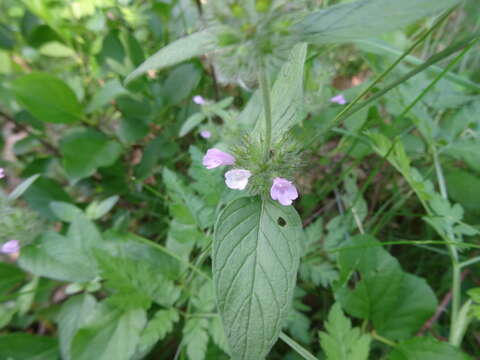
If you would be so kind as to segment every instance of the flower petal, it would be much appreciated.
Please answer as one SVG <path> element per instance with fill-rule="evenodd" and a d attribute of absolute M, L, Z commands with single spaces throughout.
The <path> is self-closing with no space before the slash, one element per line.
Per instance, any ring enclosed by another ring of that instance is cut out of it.
<path fill-rule="evenodd" d="M 244 190 L 248 184 L 248 181 L 251 176 L 252 175 L 250 171 L 243 169 L 234 169 L 227 171 L 225 174 L 225 182 L 228 187 L 232 189 L 240 190 Z"/>
<path fill-rule="evenodd" d="M 213 148 L 208 150 L 206 154 L 203 158 L 203 165 L 208 169 L 212 169 L 224 165 L 232 165 L 235 163 L 235 159 L 232 155 L 215 148 Z"/>

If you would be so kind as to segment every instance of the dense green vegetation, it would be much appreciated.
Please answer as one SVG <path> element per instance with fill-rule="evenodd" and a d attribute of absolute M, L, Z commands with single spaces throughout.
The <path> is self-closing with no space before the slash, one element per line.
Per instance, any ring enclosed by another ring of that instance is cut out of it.
<path fill-rule="evenodd" d="M 1 0 L 0 13 L 0 360 L 129 360 L 133 359 L 214 360 L 308 359 L 344 360 L 459 360 L 480 358 L 480 2 L 469 0 Z"/>

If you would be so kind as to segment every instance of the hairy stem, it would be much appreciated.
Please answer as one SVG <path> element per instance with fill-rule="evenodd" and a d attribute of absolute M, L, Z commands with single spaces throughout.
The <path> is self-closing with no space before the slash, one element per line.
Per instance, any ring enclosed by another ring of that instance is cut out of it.
<path fill-rule="evenodd" d="M 270 87 L 269 80 L 266 68 L 263 62 L 259 69 L 258 75 L 258 79 L 262 95 L 264 109 L 265 125 L 265 137 L 264 152 L 265 160 L 268 160 L 271 148 L 272 128 L 272 112 L 271 108 Z"/>

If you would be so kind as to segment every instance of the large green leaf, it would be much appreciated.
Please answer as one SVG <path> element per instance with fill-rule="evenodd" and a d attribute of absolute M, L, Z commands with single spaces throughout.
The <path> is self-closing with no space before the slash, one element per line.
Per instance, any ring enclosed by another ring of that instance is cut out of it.
<path fill-rule="evenodd" d="M 45 73 L 30 73 L 15 80 L 12 85 L 17 101 L 38 119 L 45 122 L 58 123 L 72 123 L 81 121 L 83 114 L 82 106 L 78 101 L 75 94 L 71 88 L 61 80 L 52 75 Z"/>
<path fill-rule="evenodd" d="M 71 343 L 71 360 L 89 360 L 93 359 L 100 360 L 130 360 L 134 353 L 139 341 L 141 333 L 146 323 L 146 313 L 142 310 L 136 309 L 125 312 L 110 306 L 107 303 L 97 304 L 97 308 L 91 313 L 86 322 L 75 335 Z"/>
<path fill-rule="evenodd" d="M 63 138 L 61 144 L 60 149 L 63 156 L 63 165 L 69 177 L 74 180 L 78 180 L 90 176 L 95 172 L 97 168 L 113 165 L 120 155 L 122 151 L 122 147 L 118 142 L 108 139 L 103 133 L 90 129 L 77 129 Z"/>
<path fill-rule="evenodd" d="M 302 228 L 300 219 L 293 206 L 284 207 L 270 200 L 262 200 L 258 197 L 239 198 L 228 205 L 220 215 L 216 225 L 213 252 L 213 272 L 218 305 L 230 347 L 232 359 L 259 360 L 265 357 L 277 339 L 289 310 L 295 285 L 299 259 L 299 242 L 302 235 Z"/>
<path fill-rule="evenodd" d="M 471 357 L 463 353 L 458 349 L 445 342 L 440 342 L 435 339 L 427 337 L 417 337 L 406 341 L 398 345 L 389 356 L 389 360 L 471 360 Z"/>
<path fill-rule="evenodd" d="M 164 47 L 145 61 L 136 69 L 132 73 L 128 75 L 125 81 L 127 83 L 150 70 L 159 70 L 173 65 L 213 50 L 216 48 L 217 38 L 215 29 L 207 29 L 200 32 L 195 33 L 180 39 Z"/>
<path fill-rule="evenodd" d="M 54 337 L 40 336 L 36 336 L 26 333 L 16 333 L 12 334 L 0 335 L 0 360 L 8 360 L 10 359 L 15 360 L 55 360 L 59 358 L 57 341 Z"/>
<path fill-rule="evenodd" d="M 427 16 L 434 14 L 457 4 L 460 0 L 359 0 L 345 4 L 341 4 L 313 12 L 307 15 L 293 27 L 295 36 L 310 43 L 319 44 L 346 42 L 362 38 L 375 37 L 382 33 L 394 30 Z"/>

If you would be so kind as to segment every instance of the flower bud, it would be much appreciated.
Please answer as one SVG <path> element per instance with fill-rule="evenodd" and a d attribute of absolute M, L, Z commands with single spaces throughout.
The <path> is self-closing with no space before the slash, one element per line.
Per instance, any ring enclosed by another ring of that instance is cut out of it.
<path fill-rule="evenodd" d="M 212 169 L 220 166 L 227 165 L 232 165 L 235 163 L 235 159 L 232 155 L 215 148 L 213 148 L 208 150 L 206 154 L 203 158 L 203 165 L 208 169 Z"/>

